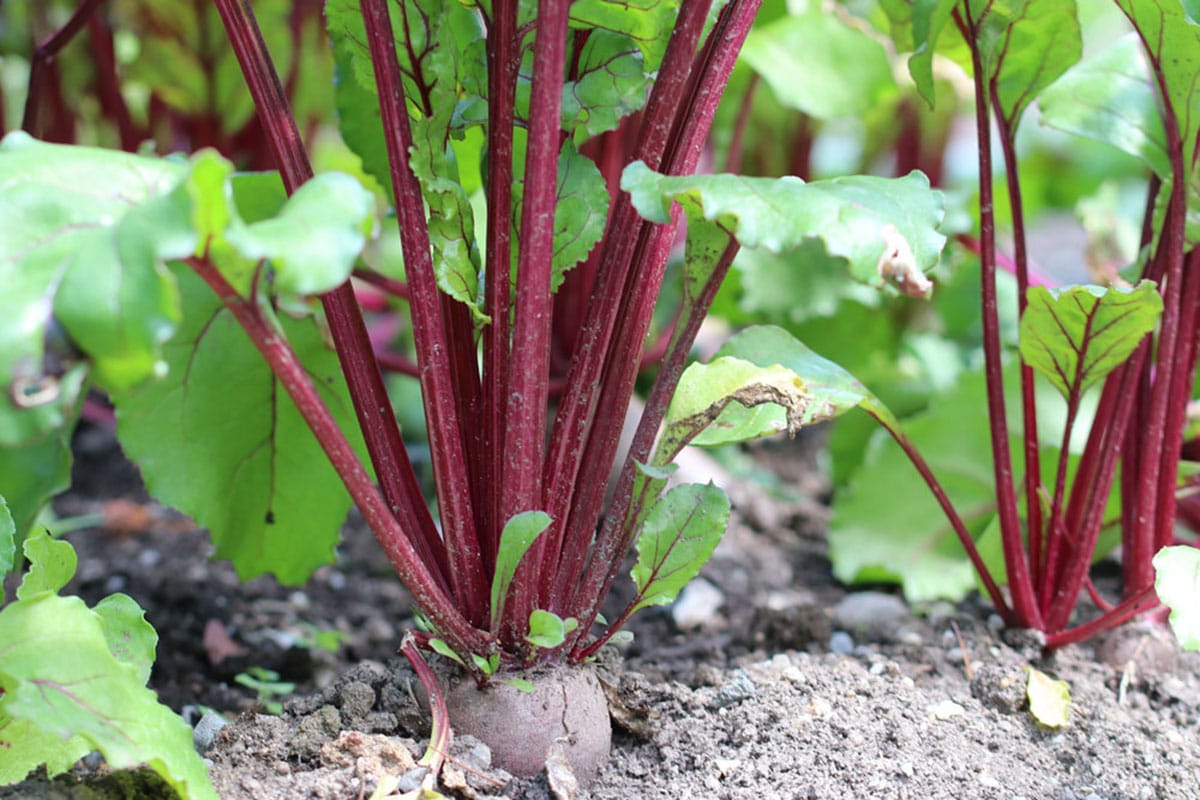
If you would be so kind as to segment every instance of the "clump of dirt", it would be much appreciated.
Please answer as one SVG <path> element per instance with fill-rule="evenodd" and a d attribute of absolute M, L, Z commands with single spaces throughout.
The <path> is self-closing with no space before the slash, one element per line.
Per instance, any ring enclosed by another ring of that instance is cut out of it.
<path fill-rule="evenodd" d="M 811 491 L 775 497 L 742 488 L 731 492 L 742 511 L 701 577 L 708 586 L 674 608 L 646 610 L 633 619 L 634 641 L 621 652 L 606 651 L 598 667 L 610 701 L 614 731 L 613 756 L 587 791 L 552 786 L 545 773 L 521 780 L 492 767 L 490 750 L 470 737 L 456 737 L 442 779 L 442 792 L 461 798 L 616 800 L 696 797 L 837 799 L 851 797 L 1088 800 L 1193 800 L 1200 796 L 1200 655 L 1175 653 L 1171 668 L 1157 671 L 1141 655 L 1162 650 L 1156 628 L 1153 643 L 1139 644 L 1137 629 L 1129 629 L 1112 665 L 1101 662 L 1091 645 L 1073 646 L 1042 659 L 1035 638 L 1001 631 L 996 617 L 977 599 L 909 608 L 888 591 L 848 591 L 833 580 L 824 553 L 820 481 L 805 467 Z M 203 532 L 156 529 L 117 537 L 97 530 L 72 536 L 82 566 L 74 589 L 93 601 L 114 590 L 126 591 L 141 603 L 162 638 L 152 684 L 170 706 L 191 712 L 204 705 L 233 716 L 204 753 L 224 800 L 370 797 L 382 781 L 399 792 L 415 789 L 426 775 L 414 760 L 423 752 L 427 730 L 415 676 L 393 652 L 409 622 L 408 600 L 368 533 L 351 524 L 337 566 L 323 569 L 303 588 L 282 587 L 266 578 L 239 585 L 228 564 L 208 561 Z M 1057 731 L 1039 726 L 1028 711 L 1024 689 L 1029 666 L 1068 682 L 1072 697 L 1070 723 Z M 253 666 L 267 666 L 298 685 L 280 716 L 261 714 L 263 700 L 233 678 Z M 71 793 L 78 777 L 0 788 L 0 798 L 136 796 Z M 811 458 L 812 451 L 772 446 L 767 454 L 786 471 Z M 336 632 L 334 650 L 316 645 L 320 633 Z M 75 495 L 63 501 L 83 509 L 97 498 Z"/>

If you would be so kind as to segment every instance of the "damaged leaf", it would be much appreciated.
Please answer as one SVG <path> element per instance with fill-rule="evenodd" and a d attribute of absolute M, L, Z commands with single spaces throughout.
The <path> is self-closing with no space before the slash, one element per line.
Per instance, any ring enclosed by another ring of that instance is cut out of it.
<path fill-rule="evenodd" d="M 1053 679 L 1031 666 L 1028 671 L 1027 696 L 1032 714 L 1039 724 L 1049 728 L 1061 728 L 1068 724 L 1071 704 L 1069 686 L 1065 681 Z"/>

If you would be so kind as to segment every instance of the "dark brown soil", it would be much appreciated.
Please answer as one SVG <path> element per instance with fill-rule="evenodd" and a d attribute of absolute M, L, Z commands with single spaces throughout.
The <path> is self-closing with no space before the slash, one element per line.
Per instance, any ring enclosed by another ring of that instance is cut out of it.
<path fill-rule="evenodd" d="M 491 767 L 488 749 L 466 736 L 455 740 L 440 786 L 448 796 L 614 800 L 669 798 L 1017 798 L 1063 800 L 1193 800 L 1200 797 L 1200 656 L 1162 649 L 1153 627 L 1128 630 L 1123 666 L 1098 664 L 1092 646 L 1073 646 L 1043 660 L 1032 637 L 1001 632 L 988 608 L 977 600 L 909 609 L 883 590 L 852 593 L 834 582 L 823 554 L 823 485 L 805 445 L 775 445 L 759 452 L 782 479 L 779 498 L 741 485 L 731 489 L 740 514 L 684 608 L 644 610 L 631 627 L 637 638 L 620 653 L 606 653 L 599 666 L 610 699 L 614 730 L 614 756 L 588 791 L 575 792 L 545 776 L 519 781 Z M 161 637 L 152 683 L 166 703 L 196 720 L 205 706 L 236 717 L 206 752 L 219 793 L 227 799 L 369 798 L 383 780 L 397 793 L 417 788 L 426 725 L 408 665 L 392 655 L 410 619 L 407 596 L 367 532 L 350 524 L 337 566 L 321 569 L 306 586 L 287 589 L 266 578 L 239 585 L 229 564 L 208 561 L 206 536 L 167 514 L 157 513 L 147 531 L 121 535 L 93 529 L 70 537 L 81 557 L 74 590 L 91 601 L 122 590 L 140 602 Z M 1069 682 L 1072 699 L 1070 723 L 1057 731 L 1038 726 L 1023 700 L 1028 666 Z M 110 781 L 105 795 L 77 777 L 52 783 L 35 780 L 0 790 L 0 797 L 155 797 L 151 784 Z M 298 686 L 280 716 L 263 714 L 262 700 L 234 679 L 254 666 L 271 669 Z M 60 512 L 78 513 L 114 492 L 129 493 L 123 475 L 84 476 L 81 489 L 61 501 Z M 81 464 L 91 470 L 117 469 L 102 436 L 83 445 Z M 320 631 L 336 631 L 342 638 L 332 653 L 313 644 Z"/>

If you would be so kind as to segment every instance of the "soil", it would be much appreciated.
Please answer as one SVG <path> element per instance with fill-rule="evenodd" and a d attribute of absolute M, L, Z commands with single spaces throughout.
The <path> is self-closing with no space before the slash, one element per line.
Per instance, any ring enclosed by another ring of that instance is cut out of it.
<path fill-rule="evenodd" d="M 1035 636 L 1003 630 L 987 605 L 976 599 L 909 608 L 884 587 L 843 587 L 834 581 L 824 554 L 825 484 L 812 441 L 761 446 L 752 455 L 777 478 L 770 493 L 741 482 L 730 487 L 738 514 L 712 562 L 674 608 L 642 611 L 633 622 L 634 642 L 604 654 L 597 667 L 609 698 L 614 730 L 613 756 L 588 790 L 574 790 L 560 775 L 519 780 L 491 767 L 489 749 L 467 736 L 455 737 L 440 785 L 447 797 L 617 800 L 669 798 L 1046 798 L 1054 800 L 1193 800 L 1200 797 L 1200 655 L 1179 653 L 1155 625 L 1134 626 L 1103 648 L 1115 667 L 1097 660 L 1095 643 L 1069 647 L 1043 659 Z M 161 638 L 152 683 L 164 702 L 210 730 L 219 711 L 231 720 L 203 751 L 218 791 L 224 799 L 370 798 L 383 780 L 396 793 L 417 788 L 427 729 L 413 673 L 393 652 L 411 621 L 408 598 L 368 533 L 351 519 L 337 565 L 323 568 L 303 587 L 283 587 L 267 577 L 240 584 L 228 563 L 211 561 L 207 536 L 133 489 L 136 473 L 120 461 L 111 438 L 95 428 L 78 436 L 77 488 L 57 502 L 60 515 L 90 511 L 114 496 L 139 503 L 133 532 L 93 529 L 70 536 L 81 558 L 73 590 L 92 603 L 114 590 L 129 593 L 142 605 Z M 68 776 L 0 788 L 0 798 L 150 798 L 171 796 L 147 774 L 111 774 L 87 760 Z M 1029 666 L 1069 683 L 1072 704 L 1066 727 L 1042 728 L 1028 710 L 1024 690 Z M 258 694 L 236 681 L 255 666 L 275 671 L 296 690 L 287 698 Z M 269 701 L 283 700 L 282 714 L 266 713 Z"/>

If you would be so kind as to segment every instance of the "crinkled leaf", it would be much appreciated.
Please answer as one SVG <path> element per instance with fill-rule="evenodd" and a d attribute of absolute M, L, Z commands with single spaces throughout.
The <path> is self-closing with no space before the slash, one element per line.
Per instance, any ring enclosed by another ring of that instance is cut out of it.
<path fill-rule="evenodd" d="M 30 564 L 29 568 L 16 592 L 17 600 L 32 598 L 43 593 L 56 593 L 74 577 L 77 564 L 77 557 L 74 550 L 68 542 L 53 539 L 44 529 L 27 536 L 23 545 L 23 551 Z"/>
<path fill-rule="evenodd" d="M 872 439 L 862 465 L 835 499 L 829 534 L 829 554 L 836 578 L 848 584 L 881 582 L 901 584 L 906 599 L 914 602 L 941 598 L 960 599 L 975 587 L 974 571 L 949 523 L 930 491 L 897 444 L 881 430 Z M 990 440 L 986 420 L 986 393 L 982 370 L 976 369 L 963 375 L 955 388 L 931 402 L 927 412 L 905 421 L 904 431 L 929 464 L 972 535 L 978 536 L 994 516 L 995 498 Z"/>
<path fill-rule="evenodd" d="M 1087 60 L 1075 65 L 1038 97 L 1042 122 L 1059 130 L 1107 143 L 1142 160 L 1161 178 L 1172 174 L 1162 120 L 1158 110 L 1156 94 L 1142 44 L 1135 34 L 1129 34 Z"/>
<path fill-rule="evenodd" d="M 566 141 L 559 158 L 557 196 L 553 249 L 551 288 L 555 290 L 560 286 L 567 270 L 586 258 L 603 235 L 607 221 L 609 197 L 603 176 L 592 160 L 578 153 L 571 141 Z"/>
<path fill-rule="evenodd" d="M 561 645 L 565 640 L 566 635 L 578 628 L 578 620 L 572 617 L 565 620 L 550 612 L 538 609 L 531 613 L 529 621 L 529 631 L 525 640 L 541 648 L 552 648 Z"/>
<path fill-rule="evenodd" d="M 5 497 L 0 494 L 0 581 L 12 570 L 15 562 L 16 544 L 16 527 Z"/>
<path fill-rule="evenodd" d="M 637 211 L 651 222 L 668 223 L 672 204 L 678 201 L 690 218 L 702 218 L 720 226 L 746 248 L 762 247 L 777 254 L 801 246 L 807 239 L 820 238 L 831 255 L 845 259 L 854 278 L 877 287 L 888 283 L 908 293 L 925 293 L 923 273 L 937 264 L 945 238 L 937 229 L 943 217 L 942 194 L 930 189 L 928 179 L 918 171 L 897 179 L 855 176 L 806 183 L 797 178 L 749 178 L 732 175 L 662 176 L 639 161 L 626 167 L 620 188 L 629 192 Z"/>
<path fill-rule="evenodd" d="M 0 745 L 0 784 L 20 781 L 32 769 L 44 763 L 52 775 L 66 770 L 75 760 L 94 749 L 101 752 L 109 766 L 120 770 L 147 763 L 184 797 L 196 800 L 216 800 L 203 763 L 195 750 L 189 725 L 159 702 L 154 692 L 145 687 L 141 667 L 121 663 L 110 650 L 100 616 L 78 599 L 45 593 L 7 605 L 0 613 Z"/>
<path fill-rule="evenodd" d="M 712 485 L 686 484 L 671 489 L 649 509 L 637 540 L 638 561 L 631 572 L 637 591 L 631 610 L 654 605 L 670 604 L 686 584 L 697 575 L 719 542 L 727 526 L 730 510 L 729 501 L 723 491 Z"/>
<path fill-rule="evenodd" d="M 501 532 L 491 590 L 491 621 L 494 629 L 501 617 L 511 583 L 522 559 L 534 541 L 551 523 L 550 517 L 544 511 L 528 511 L 517 514 L 507 521 Z"/>
<path fill-rule="evenodd" d="M 1165 83 L 1166 96 L 1174 112 L 1183 146 L 1182 165 L 1192 165 L 1200 123 L 1200 21 L 1189 15 L 1189 10 L 1184 3 L 1176 0 L 1117 0 L 1117 5 L 1125 12 L 1145 43 L 1151 63 L 1156 65 Z"/>
<path fill-rule="evenodd" d="M 246 259 L 270 259 L 274 277 L 274 286 L 277 291 L 305 295 L 322 293 L 338 286 L 347 279 L 374 223 L 374 199 L 353 177 L 339 173 L 324 173 L 306 182 L 287 200 L 278 215 L 230 231 L 229 240 Z"/>
<path fill-rule="evenodd" d="M 1171 609 L 1170 624 L 1181 646 L 1188 650 L 1200 650 L 1200 549 L 1189 546 L 1172 546 L 1161 549 L 1153 558 L 1153 565 L 1156 571 L 1155 589 L 1161 601 Z"/>
<path fill-rule="evenodd" d="M 1008 3 L 988 3 L 982 6 L 977 22 L 979 33 L 977 42 L 987 80 L 993 83 L 998 102 L 998 111 L 1014 130 L 1023 112 L 1039 93 L 1079 60 L 1082 50 L 1082 42 L 1075 0 L 1016 0 Z"/>
<path fill-rule="evenodd" d="M 181 269 L 179 280 L 187 311 L 179 332 L 163 351 L 170 370 L 164 378 L 114 396 L 122 444 L 141 469 L 149 489 L 160 499 L 185 511 L 210 530 L 219 556 L 231 559 L 243 579 L 271 571 L 284 583 L 300 583 L 317 567 L 333 560 L 338 528 L 350 505 L 348 494 L 293 403 L 234 318 L 197 277 Z M 335 354 L 328 350 L 314 321 L 283 318 L 278 322 L 332 412 L 362 451 L 348 396 Z"/>
<path fill-rule="evenodd" d="M 628 37 L 601 30 L 590 33 L 579 56 L 578 78 L 564 85 L 562 103 L 563 129 L 570 132 L 580 129 L 590 136 L 616 129 L 622 119 L 641 108 L 646 100 L 647 79 L 643 69 L 643 57 L 638 47 Z"/>
<path fill-rule="evenodd" d="M 110 386 L 127 386 L 151 376 L 157 367 L 162 342 L 170 336 L 179 317 L 178 296 L 159 258 L 189 255 L 194 240 L 178 238 L 179 228 L 147 214 L 147 202 L 171 189 L 186 168 L 182 163 L 105 150 L 41 143 L 20 132 L 7 135 L 0 148 L 0 286 L 4 285 L 7 312 L 0 324 L 0 375 L 4 375 L 0 440 L 11 445 L 63 425 L 65 416 L 74 405 L 80 382 L 59 386 L 55 395 L 24 408 L 13 402 L 14 395 L 30 401 L 27 389 L 13 390 L 13 379 L 28 387 L 59 376 L 45 357 L 70 358 L 70 349 L 46 351 L 46 340 L 66 341 L 52 326 L 51 315 L 94 360 L 97 378 Z"/>
<path fill-rule="evenodd" d="M 817 3 L 808 12 L 783 17 L 767 25 L 752 29 L 739 56 L 765 80 L 782 104 L 818 119 L 858 116 L 882 104 L 887 94 L 894 92 L 896 86 L 888 56 L 880 43 L 860 29 L 850 26 L 838 15 L 829 13 Z"/>
<path fill-rule="evenodd" d="M 571 4 L 570 15 L 571 27 L 583 29 L 597 29 L 621 34 L 634 41 L 641 50 L 646 72 L 653 72 L 657 70 L 665 53 L 670 32 L 680 5 L 680 0 L 576 0 Z"/>
<path fill-rule="evenodd" d="M 155 657 L 158 637 L 156 632 L 146 619 L 143 609 L 130 596 L 120 593 L 116 593 L 103 598 L 92 610 L 99 617 L 109 650 L 117 661 L 133 669 L 138 680 L 143 684 L 148 682 Z"/>
<path fill-rule="evenodd" d="M 1060 728 L 1068 725 L 1071 704 L 1069 686 L 1065 681 L 1053 679 L 1036 669 L 1028 667 L 1027 696 L 1031 713 L 1040 725 L 1050 728 Z"/>
<path fill-rule="evenodd" d="M 1076 398 L 1127 359 L 1146 335 L 1154 329 L 1162 311 L 1162 301 L 1152 281 L 1141 281 L 1134 289 L 1123 289 L 1094 286 L 1077 286 L 1054 290 L 1033 286 L 1028 293 L 1028 305 L 1020 323 L 1020 351 L 1025 362 L 1050 380 L 1065 398 Z"/>

